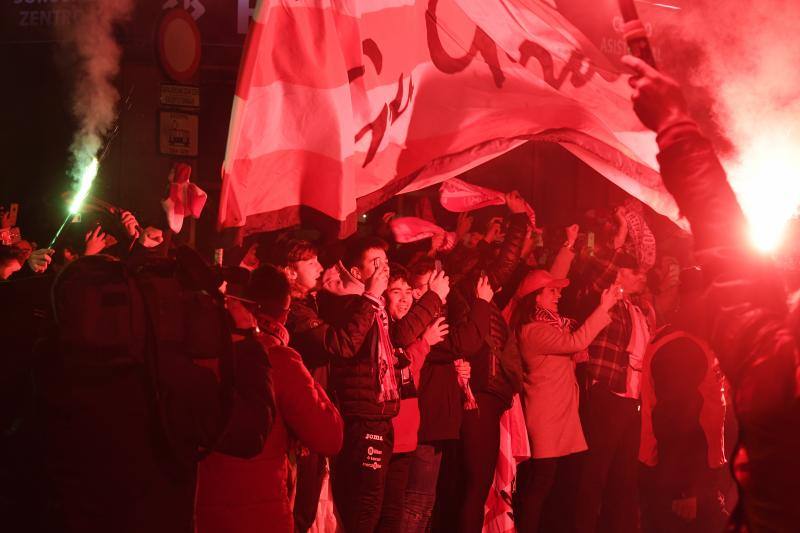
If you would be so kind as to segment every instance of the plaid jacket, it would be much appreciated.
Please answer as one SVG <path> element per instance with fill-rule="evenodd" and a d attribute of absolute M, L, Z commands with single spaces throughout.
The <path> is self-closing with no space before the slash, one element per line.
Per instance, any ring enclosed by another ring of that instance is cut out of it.
<path fill-rule="evenodd" d="M 622 393 L 626 391 L 627 368 L 629 364 L 629 354 L 627 350 L 630 341 L 632 329 L 632 318 L 626 305 L 621 303 L 614 306 L 609 312 L 611 322 L 595 339 L 589 347 L 589 360 L 585 365 L 589 379 L 606 385 L 614 392 Z M 618 269 L 617 260 L 622 252 L 614 252 L 608 256 L 601 255 L 593 257 L 590 267 L 594 276 L 593 287 L 596 297 L 615 281 Z M 644 305 L 640 305 L 645 315 L 649 315 L 649 308 Z"/>

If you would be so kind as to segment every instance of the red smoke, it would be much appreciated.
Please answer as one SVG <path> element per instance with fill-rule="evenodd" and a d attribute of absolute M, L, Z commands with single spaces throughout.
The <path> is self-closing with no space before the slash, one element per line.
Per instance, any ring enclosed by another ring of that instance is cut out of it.
<path fill-rule="evenodd" d="M 670 44 L 663 70 L 691 82 L 688 98 L 707 96 L 708 114 L 734 149 L 724 157 L 730 180 L 753 227 L 755 242 L 763 249 L 773 248 L 779 243 L 785 224 L 800 206 L 800 63 L 800 39 L 796 36 L 800 23 L 800 3 L 796 0 L 762 0 L 747 2 L 736 0 L 679 2 L 681 9 L 678 15 L 669 17 L 670 25 L 658 36 Z"/>

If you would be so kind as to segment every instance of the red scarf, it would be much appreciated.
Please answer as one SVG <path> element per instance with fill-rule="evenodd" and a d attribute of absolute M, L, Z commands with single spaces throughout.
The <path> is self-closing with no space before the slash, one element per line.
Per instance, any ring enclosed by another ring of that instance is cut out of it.
<path fill-rule="evenodd" d="M 544 322 L 553 326 L 564 332 L 570 332 L 575 329 L 576 321 L 570 318 L 562 317 L 556 312 L 549 310 L 537 305 L 535 310 L 534 319 L 539 322 Z"/>
<path fill-rule="evenodd" d="M 398 400 L 399 394 L 394 369 L 397 363 L 397 359 L 394 353 L 394 348 L 389 336 L 389 327 L 388 315 L 385 309 L 385 302 L 383 298 L 376 300 L 370 298 L 375 304 L 375 319 L 378 325 L 379 333 L 377 360 L 377 365 L 380 390 L 378 398 L 379 402 Z M 331 293 L 339 295 L 363 295 L 365 291 L 365 284 L 351 275 L 341 262 L 328 269 L 323 275 L 323 288 Z"/>

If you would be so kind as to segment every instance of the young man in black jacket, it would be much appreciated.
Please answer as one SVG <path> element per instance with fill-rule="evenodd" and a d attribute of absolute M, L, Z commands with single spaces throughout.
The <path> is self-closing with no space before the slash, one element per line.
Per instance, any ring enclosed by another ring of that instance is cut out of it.
<path fill-rule="evenodd" d="M 511 406 L 513 395 L 522 386 L 514 376 L 514 369 L 520 366 L 519 362 L 504 361 L 503 356 L 508 335 L 508 327 L 499 308 L 493 301 L 494 294 L 506 285 L 518 265 L 528 226 L 525 201 L 516 191 L 507 195 L 507 205 L 512 213 L 510 223 L 504 240 L 496 256 L 489 256 L 481 261 L 466 279 L 471 280 L 480 279 L 481 270 L 486 274 L 488 289 L 478 284 L 478 290 L 472 290 L 472 283 L 460 284 L 453 292 L 449 300 L 448 310 L 454 322 L 484 300 L 489 302 L 490 318 L 489 334 L 485 337 L 482 347 L 468 360 L 472 368 L 470 383 L 479 409 L 465 411 L 461 427 L 462 498 L 459 513 L 459 531 L 466 533 L 481 531 L 483 527 L 484 505 L 493 481 L 499 449 L 500 416 Z"/>
<path fill-rule="evenodd" d="M 350 241 L 340 262 L 325 274 L 319 297 L 320 318 L 333 328 L 345 333 L 333 346 L 331 361 L 330 389 L 345 421 L 345 432 L 343 450 L 333 461 L 331 479 L 334 500 L 345 530 L 349 532 L 373 532 L 379 521 L 388 464 L 392 454 L 393 438 L 392 418 L 397 415 L 399 408 L 399 393 L 396 356 L 390 339 L 383 295 L 388 285 L 389 271 L 385 242 L 378 238 L 368 237 Z"/>
<path fill-rule="evenodd" d="M 292 299 L 289 317 L 286 325 L 290 335 L 290 346 L 300 353 L 307 368 L 316 381 L 328 392 L 330 360 L 334 357 L 348 357 L 360 347 L 370 327 L 374 311 L 371 305 L 365 304 L 357 308 L 348 318 L 334 325 L 322 319 L 319 313 L 318 294 L 323 268 L 318 259 L 318 249 L 313 243 L 299 239 L 290 239 L 280 245 L 274 261 L 284 272 L 291 285 Z M 324 477 L 327 458 L 306 449 L 299 449 L 297 456 L 297 474 L 296 491 L 293 511 L 296 532 L 305 533 L 315 521 Z"/>

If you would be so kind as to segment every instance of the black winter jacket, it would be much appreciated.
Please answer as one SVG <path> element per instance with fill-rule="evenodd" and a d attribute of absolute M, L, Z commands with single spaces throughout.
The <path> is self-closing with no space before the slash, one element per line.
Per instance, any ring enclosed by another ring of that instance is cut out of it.
<path fill-rule="evenodd" d="M 745 233 L 745 220 L 723 170 L 710 144 L 692 123 L 682 123 L 659 133 L 659 161 L 664 182 L 692 226 L 698 259 L 710 284 L 695 322 L 699 334 L 705 334 L 717 355 L 722 369 L 731 383 L 735 409 L 740 426 L 740 446 L 742 453 L 737 454 L 735 470 L 742 489 L 737 520 L 737 529 L 751 532 L 796 531 L 800 520 L 800 475 L 800 369 L 798 349 L 798 324 L 786 307 L 786 294 L 780 282 L 780 275 L 771 263 L 749 251 Z"/>
<path fill-rule="evenodd" d="M 310 293 L 305 298 L 292 300 L 290 311 L 286 327 L 290 335 L 290 346 L 300 353 L 305 365 L 317 381 L 327 390 L 329 364 L 332 357 L 352 357 L 360 348 L 370 327 L 374 314 L 374 307 L 365 301 L 351 315 L 347 320 L 343 320 L 337 325 L 330 324 L 320 317 L 317 295 Z"/>
<path fill-rule="evenodd" d="M 336 295 L 326 291 L 321 291 L 318 296 L 320 317 L 326 325 L 328 338 L 326 351 L 331 355 L 330 389 L 344 419 L 352 418 L 372 420 L 389 420 L 399 413 L 399 400 L 378 402 L 380 387 L 378 368 L 379 325 L 375 319 L 376 306 L 369 298 L 359 295 Z"/>
<path fill-rule="evenodd" d="M 471 387 L 474 393 L 484 392 L 492 394 L 500 398 L 510 407 L 513 395 L 517 390 L 517 386 L 503 360 L 504 349 L 509 335 L 508 327 L 498 307 L 493 301 L 490 305 L 490 326 L 489 335 L 485 337 L 482 348 L 468 359 L 472 367 Z M 502 246 L 496 258 L 483 268 L 496 292 L 504 288 L 511 278 L 518 265 L 529 220 L 524 214 L 517 214 L 513 217 Z M 481 269 L 477 269 L 468 278 L 457 287 L 448 305 L 452 317 L 463 316 L 479 301 L 474 288 Z"/>
<path fill-rule="evenodd" d="M 487 274 L 495 291 L 503 286 L 517 266 L 528 223 L 526 215 L 513 215 L 506 239 L 496 257 L 490 249 L 479 247 L 468 257 L 462 257 L 464 264 L 469 264 L 469 270 L 458 272 L 452 277 L 461 279 L 449 294 L 447 306 L 449 334 L 445 341 L 433 347 L 421 372 L 419 388 L 420 426 L 419 441 L 426 442 L 459 438 L 464 399 L 453 363 L 457 359 L 466 359 L 472 365 L 471 386 L 474 393 L 485 392 L 497 395 L 510 405 L 514 387 L 501 357 L 507 337 L 507 326 L 496 305 L 479 299 L 475 295 L 475 287 L 481 271 Z"/>

